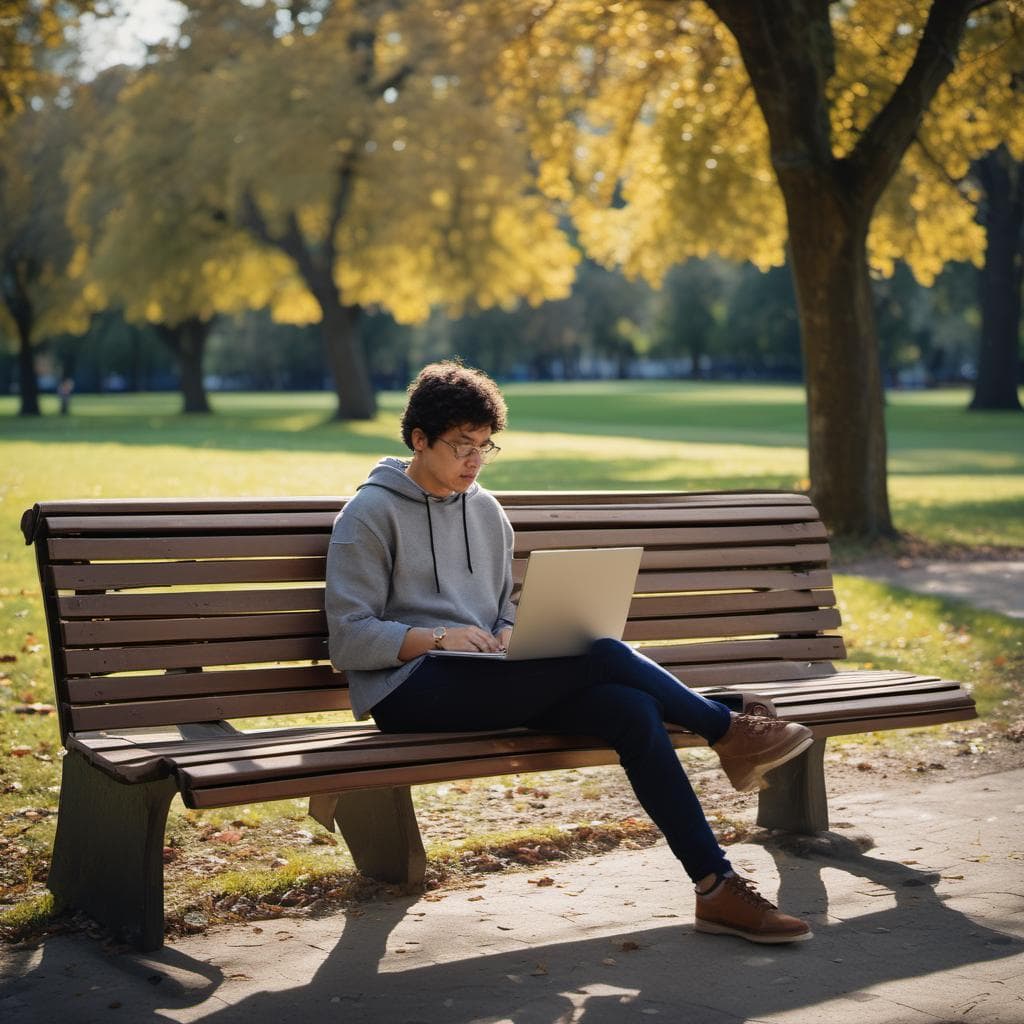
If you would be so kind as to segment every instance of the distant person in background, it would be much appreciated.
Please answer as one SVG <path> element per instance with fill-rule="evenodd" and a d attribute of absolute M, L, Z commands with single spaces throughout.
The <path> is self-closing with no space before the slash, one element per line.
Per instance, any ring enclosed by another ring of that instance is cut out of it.
<path fill-rule="evenodd" d="M 512 593 L 513 530 L 499 502 L 476 482 L 480 471 L 501 451 L 491 438 L 506 424 L 506 404 L 496 384 L 482 372 L 448 361 L 426 366 L 409 387 L 401 430 L 411 459 L 382 458 L 335 521 L 327 560 L 326 601 L 332 663 L 347 672 L 354 715 L 372 715 L 381 730 L 389 733 L 494 730 L 520 727 L 597 737 L 615 749 L 638 798 L 693 882 L 697 896 L 696 926 L 699 931 L 735 935 L 759 943 L 783 943 L 811 938 L 809 924 L 779 911 L 734 872 L 710 828 L 666 730 L 667 721 L 707 739 L 736 789 L 757 789 L 767 771 L 800 754 L 813 740 L 808 728 L 774 718 L 737 714 L 688 688 L 660 666 L 617 639 L 599 639 L 582 656 L 521 661 L 431 657 L 435 650 L 497 652 L 507 645 L 515 615 Z"/>
<path fill-rule="evenodd" d="M 70 411 L 71 397 L 74 390 L 74 382 L 72 378 L 68 377 L 64 377 L 58 386 L 59 407 L 60 415 L 68 415 Z"/>

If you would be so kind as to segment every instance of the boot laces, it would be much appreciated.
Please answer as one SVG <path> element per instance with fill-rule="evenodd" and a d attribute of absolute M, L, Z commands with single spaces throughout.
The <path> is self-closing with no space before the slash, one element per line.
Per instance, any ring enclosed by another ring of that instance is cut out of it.
<path fill-rule="evenodd" d="M 784 727 L 785 723 L 778 719 L 755 715 L 745 715 L 739 715 L 738 720 L 747 734 L 753 736 L 761 736 L 773 730 Z"/>
<path fill-rule="evenodd" d="M 759 908 L 776 909 L 775 905 L 768 900 L 758 892 L 753 881 L 738 875 L 734 875 L 726 879 L 727 882 L 731 881 L 734 892 L 747 903 Z"/>

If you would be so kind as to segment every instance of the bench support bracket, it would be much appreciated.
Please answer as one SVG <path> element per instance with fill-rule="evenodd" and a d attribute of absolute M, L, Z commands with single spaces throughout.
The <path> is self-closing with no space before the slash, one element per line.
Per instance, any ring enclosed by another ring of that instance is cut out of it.
<path fill-rule="evenodd" d="M 760 792 L 757 824 L 762 827 L 806 834 L 827 831 L 829 823 L 824 773 L 824 756 L 826 740 L 818 737 L 803 754 L 768 774 L 769 788 Z"/>
<path fill-rule="evenodd" d="M 163 841 L 168 808 L 177 790 L 173 777 L 145 783 L 122 784 L 98 770 L 78 751 L 71 748 L 64 757 L 57 828 L 48 883 L 58 908 L 80 909 L 142 952 L 158 949 L 163 944 L 164 922 L 163 887 Z"/>
<path fill-rule="evenodd" d="M 367 876 L 391 883 L 417 885 L 422 883 L 425 873 L 426 857 L 413 807 L 410 788 L 404 786 L 385 789 L 360 790 L 349 792 L 311 796 L 309 814 L 329 830 L 333 832 L 335 823 L 347 845 L 359 871 Z"/>

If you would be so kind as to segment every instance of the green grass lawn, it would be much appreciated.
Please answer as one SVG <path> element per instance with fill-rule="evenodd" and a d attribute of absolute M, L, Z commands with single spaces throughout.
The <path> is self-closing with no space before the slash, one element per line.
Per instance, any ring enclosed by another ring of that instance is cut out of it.
<path fill-rule="evenodd" d="M 54 699 L 34 559 L 17 530 L 21 512 L 37 500 L 86 497 L 350 494 L 380 454 L 403 454 L 397 426 L 404 395 L 383 394 L 380 415 L 371 423 L 341 424 L 330 421 L 332 396 L 325 394 L 226 394 L 213 396 L 214 416 L 179 416 L 177 395 L 75 396 L 73 416 L 20 420 L 14 399 L 0 398 L 0 816 L 0 910 L 39 890 L 52 834 L 58 787 L 60 746 L 54 716 L 14 714 L 15 706 Z M 507 388 L 511 428 L 499 439 L 504 451 L 485 476 L 491 489 L 700 489 L 807 486 L 803 392 L 794 386 L 675 383 L 516 384 Z M 1024 415 L 966 413 L 966 390 L 892 395 L 889 404 L 890 486 L 897 526 L 932 544 L 1024 549 Z M 1024 623 L 842 575 L 836 580 L 852 663 L 935 672 L 970 683 L 985 714 L 998 717 L 1004 699 L 1020 693 L 1024 667 Z M 244 813 L 253 823 L 295 828 L 304 810 L 298 801 L 198 815 L 175 811 L 168 831 L 172 839 Z M 55 413 L 55 400 L 43 399 L 46 412 Z"/>

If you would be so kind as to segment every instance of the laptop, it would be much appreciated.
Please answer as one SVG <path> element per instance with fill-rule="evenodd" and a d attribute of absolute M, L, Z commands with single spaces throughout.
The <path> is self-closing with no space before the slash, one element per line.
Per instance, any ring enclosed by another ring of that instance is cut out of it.
<path fill-rule="evenodd" d="M 524 660 L 581 655 L 593 640 L 605 637 L 621 638 L 627 618 L 643 551 L 642 547 L 535 550 L 530 554 L 518 605 L 515 625 L 505 652 L 469 652 L 438 650 L 429 652 L 432 657 L 470 657 L 503 660 Z"/>

